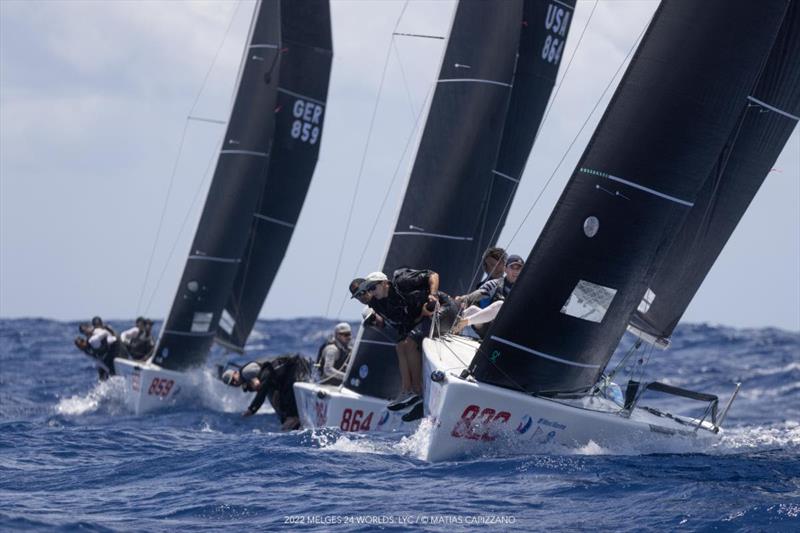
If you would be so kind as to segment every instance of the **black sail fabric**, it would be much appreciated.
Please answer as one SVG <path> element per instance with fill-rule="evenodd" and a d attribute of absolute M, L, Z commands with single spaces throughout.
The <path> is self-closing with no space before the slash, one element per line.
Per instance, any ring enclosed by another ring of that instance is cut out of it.
<path fill-rule="evenodd" d="M 233 108 L 206 201 L 177 292 L 154 354 L 154 362 L 168 369 L 181 370 L 203 364 L 212 343 L 223 307 L 229 294 L 247 243 L 251 222 L 264 186 L 272 142 L 278 79 L 280 39 L 280 7 L 277 0 L 265 0 L 256 5 Z"/>
<path fill-rule="evenodd" d="M 274 142 L 266 179 L 257 210 L 253 216 L 249 239 L 217 330 L 217 342 L 237 351 L 242 351 L 255 323 L 288 247 L 316 166 L 321 140 L 332 58 L 330 10 L 328 0 L 281 0 L 281 24 L 282 44 L 280 60 L 280 78 L 275 116 Z"/>
<path fill-rule="evenodd" d="M 479 256 L 472 261 L 476 266 L 484 249 L 496 245 L 537 135 L 554 86 L 574 13 L 575 0 L 525 0 L 523 6 L 523 20 L 518 51 L 518 56 L 510 102 L 502 139 L 489 194 L 486 199 L 479 243 L 476 249 Z"/>
<path fill-rule="evenodd" d="M 522 0 L 498 3 L 463 1 L 457 7 L 438 80 L 396 225 L 382 270 L 390 276 L 396 268 L 405 267 L 430 269 L 440 274 L 440 289 L 453 295 L 466 292 L 473 274 L 475 252 L 480 225 L 480 210 L 491 181 L 508 105 L 522 17 Z M 394 345 L 396 338 L 388 331 L 376 331 L 366 328 L 359 341 L 345 386 L 360 393 L 388 399 L 399 391 L 399 373 Z"/>
<path fill-rule="evenodd" d="M 595 383 L 610 358 L 649 283 L 655 261 L 683 221 L 737 123 L 741 106 L 752 90 L 778 32 L 787 4 L 785 0 L 762 1 L 756 9 L 747 1 L 710 0 L 700 3 L 684 0 L 664 0 L 658 10 L 590 142 L 535 245 L 515 287 L 470 366 L 477 380 L 527 392 L 550 393 L 586 390 Z"/>
<path fill-rule="evenodd" d="M 669 338 L 678 322 L 763 182 L 793 131 L 800 116 L 800 3 L 794 1 L 790 5 L 766 65 L 754 92 L 742 105 L 741 124 L 731 137 L 710 177 L 706 181 L 682 228 L 662 261 L 645 297 L 630 324 L 656 338 Z"/>

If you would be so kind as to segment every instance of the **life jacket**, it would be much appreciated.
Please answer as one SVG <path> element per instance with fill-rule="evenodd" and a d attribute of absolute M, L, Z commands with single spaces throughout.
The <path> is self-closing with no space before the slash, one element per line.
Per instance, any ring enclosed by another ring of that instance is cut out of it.
<path fill-rule="evenodd" d="M 331 376 L 324 376 L 324 370 L 325 364 L 323 354 L 326 348 L 332 345 L 336 347 L 338 354 L 333 364 L 333 368 L 339 371 L 343 371 L 348 358 L 352 349 L 342 349 L 342 346 L 336 342 L 334 337 L 329 337 L 324 343 L 320 345 L 314 367 L 319 372 L 320 381 L 325 384 L 333 385 L 337 385 L 341 383 L 341 379 Z"/>

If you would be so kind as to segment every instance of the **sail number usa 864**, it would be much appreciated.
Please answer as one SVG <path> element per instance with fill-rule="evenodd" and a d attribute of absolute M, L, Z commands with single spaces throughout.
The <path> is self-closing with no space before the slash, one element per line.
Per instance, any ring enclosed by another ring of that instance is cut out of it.
<path fill-rule="evenodd" d="M 296 99 L 292 107 L 292 111 L 294 119 L 291 129 L 291 134 L 292 138 L 314 145 L 319 141 L 321 119 L 323 110 L 323 106 L 317 103 L 300 99 Z"/>

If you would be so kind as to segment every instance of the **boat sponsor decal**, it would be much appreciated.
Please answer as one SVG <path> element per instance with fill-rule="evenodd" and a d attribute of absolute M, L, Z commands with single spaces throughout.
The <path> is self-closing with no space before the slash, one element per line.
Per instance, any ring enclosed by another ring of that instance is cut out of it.
<path fill-rule="evenodd" d="M 474 440 L 494 441 L 501 425 L 506 424 L 512 415 L 506 411 L 501 411 L 497 412 L 494 408 L 488 407 L 481 409 L 480 406 L 472 404 L 467 406 L 462 413 L 461 417 L 457 422 L 451 431 L 451 436 L 458 438 L 462 438 Z"/>
<path fill-rule="evenodd" d="M 533 421 L 532 416 L 525 414 L 516 429 L 516 432 L 520 434 L 524 434 L 532 427 Z"/>
<path fill-rule="evenodd" d="M 543 430 L 541 426 L 537 426 L 536 430 L 532 433 L 532 437 L 538 437 L 540 438 L 536 441 L 540 444 L 546 444 L 553 440 L 556 435 L 556 431 L 549 431 L 546 435 Z"/>
<path fill-rule="evenodd" d="M 313 408 L 315 415 L 315 421 L 317 427 L 321 427 L 327 425 L 327 410 L 328 402 L 321 400 L 315 400 L 314 403 Z"/>
<path fill-rule="evenodd" d="M 340 429 L 344 431 L 349 431 L 353 432 L 360 431 L 369 431 L 374 413 L 370 411 L 368 415 L 364 417 L 364 412 L 361 410 L 353 410 L 347 407 L 343 412 L 340 424 Z"/>
<path fill-rule="evenodd" d="M 561 430 L 566 429 L 566 426 L 559 423 L 548 420 L 544 418 L 540 418 L 537 422 L 538 424 Z"/>
<path fill-rule="evenodd" d="M 154 395 L 158 396 L 162 398 L 168 396 L 171 390 L 174 385 L 174 380 L 165 378 L 159 378 L 157 377 L 153 379 L 148 390 L 148 395 Z"/>
<path fill-rule="evenodd" d="M 388 421 L 390 417 L 390 413 L 388 410 L 384 410 L 381 415 L 378 422 L 378 427 L 382 427 Z"/>
<path fill-rule="evenodd" d="M 131 382 L 132 390 L 138 393 L 141 389 L 141 372 L 139 368 L 135 368 L 131 376 Z"/>
<path fill-rule="evenodd" d="M 648 424 L 651 432 L 660 434 L 669 435 L 677 435 L 694 437 L 697 434 L 693 431 L 676 429 L 668 428 L 661 426 L 650 424 Z"/>

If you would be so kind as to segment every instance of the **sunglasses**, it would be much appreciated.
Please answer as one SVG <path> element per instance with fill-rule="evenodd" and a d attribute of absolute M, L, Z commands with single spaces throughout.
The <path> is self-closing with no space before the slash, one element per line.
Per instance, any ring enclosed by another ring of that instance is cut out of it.
<path fill-rule="evenodd" d="M 350 336 L 352 335 L 351 332 L 341 332 L 337 334 L 341 336 L 351 337 Z"/>

